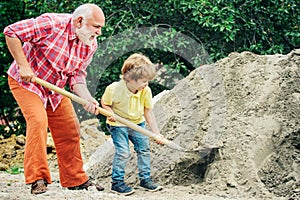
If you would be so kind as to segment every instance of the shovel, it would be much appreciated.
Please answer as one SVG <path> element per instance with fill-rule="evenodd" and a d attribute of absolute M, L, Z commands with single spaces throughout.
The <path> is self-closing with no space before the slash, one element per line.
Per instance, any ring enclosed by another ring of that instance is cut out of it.
<path fill-rule="evenodd" d="M 129 127 L 130 128 L 143 134 L 154 140 L 158 140 L 162 142 L 165 145 L 172 149 L 185 152 L 198 152 L 202 150 L 187 150 L 179 145 L 148 130 L 135 124 L 130 121 L 123 118 L 104 109 L 100 107 L 97 107 L 99 113 L 107 117 L 111 116 L 113 115 L 117 121 Z M 43 86 L 56 92 L 57 93 L 67 97 L 76 102 L 82 105 L 83 105 L 87 104 L 87 100 L 84 99 L 74 94 L 56 86 L 37 77 L 35 77 L 32 81 L 37 83 Z"/>

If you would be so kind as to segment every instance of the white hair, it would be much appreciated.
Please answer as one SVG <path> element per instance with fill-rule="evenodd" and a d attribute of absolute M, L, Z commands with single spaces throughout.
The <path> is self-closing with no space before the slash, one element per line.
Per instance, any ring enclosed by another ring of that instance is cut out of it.
<path fill-rule="evenodd" d="M 93 4 L 85 4 L 81 5 L 75 9 L 75 12 L 74 10 L 72 18 L 75 19 L 76 19 L 81 16 L 86 19 L 89 18 L 93 17 L 92 16 L 92 14 L 93 8 L 92 10 L 92 5 L 95 5 Z"/>

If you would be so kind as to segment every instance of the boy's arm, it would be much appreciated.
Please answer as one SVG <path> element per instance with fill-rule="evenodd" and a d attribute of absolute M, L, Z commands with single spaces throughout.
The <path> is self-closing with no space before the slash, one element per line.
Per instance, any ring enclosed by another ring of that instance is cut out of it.
<path fill-rule="evenodd" d="M 112 113 L 114 113 L 111 107 L 111 106 L 104 104 L 104 103 L 102 98 L 100 102 L 102 107 L 102 108 Z M 113 117 L 115 116 L 111 116 L 107 118 L 109 119 L 107 120 L 114 122 L 117 120 Z"/>
<path fill-rule="evenodd" d="M 161 135 L 157 125 L 156 119 L 154 114 L 152 110 L 153 109 L 149 109 L 145 107 L 144 110 L 144 116 L 146 120 L 146 121 L 150 128 L 152 132 L 158 134 L 163 138 L 163 135 Z M 163 145 L 164 143 L 164 142 L 160 140 L 156 140 L 156 143 L 159 144 Z"/>
<path fill-rule="evenodd" d="M 144 116 L 146 120 L 147 124 L 148 124 L 152 132 L 155 133 L 160 134 L 160 132 L 157 125 L 156 119 L 152 110 L 153 109 L 145 108 L 144 109 Z"/>

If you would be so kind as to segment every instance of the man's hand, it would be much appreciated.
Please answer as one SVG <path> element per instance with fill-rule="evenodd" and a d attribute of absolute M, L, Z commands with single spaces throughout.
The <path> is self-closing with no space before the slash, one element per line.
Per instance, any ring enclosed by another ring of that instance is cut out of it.
<path fill-rule="evenodd" d="M 32 82 L 33 78 L 35 75 L 31 68 L 29 67 L 31 66 L 19 66 L 19 70 L 20 78 L 24 81 L 28 82 Z"/>
<path fill-rule="evenodd" d="M 35 75 L 30 66 L 25 55 L 22 47 L 22 43 L 20 39 L 16 37 L 15 38 L 11 37 L 5 36 L 6 42 L 9 50 L 12 56 L 15 60 L 19 68 L 19 72 L 20 78 L 24 81 L 28 82 L 33 81 L 32 79 Z"/>
<path fill-rule="evenodd" d="M 87 102 L 83 107 L 85 110 L 93 114 L 98 115 L 99 113 L 99 109 L 98 111 L 99 105 L 99 104 L 97 100 L 93 98 L 88 90 L 87 86 L 84 84 L 76 84 L 74 85 L 73 86 L 73 91 L 80 97 L 86 100 L 87 100 Z"/>
<path fill-rule="evenodd" d="M 96 115 L 100 114 L 99 113 L 99 109 L 98 111 L 99 104 L 96 100 L 92 98 L 93 99 L 88 100 L 88 103 L 83 106 L 83 107 L 86 111 Z"/>

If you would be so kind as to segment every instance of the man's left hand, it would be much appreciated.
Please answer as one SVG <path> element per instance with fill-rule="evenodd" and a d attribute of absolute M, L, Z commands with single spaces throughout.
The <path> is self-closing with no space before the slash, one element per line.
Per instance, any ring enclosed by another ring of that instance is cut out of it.
<path fill-rule="evenodd" d="M 94 99 L 92 99 L 88 101 L 88 103 L 83 106 L 86 111 L 96 115 L 100 114 L 99 113 L 99 109 L 98 111 L 99 103 Z"/>

